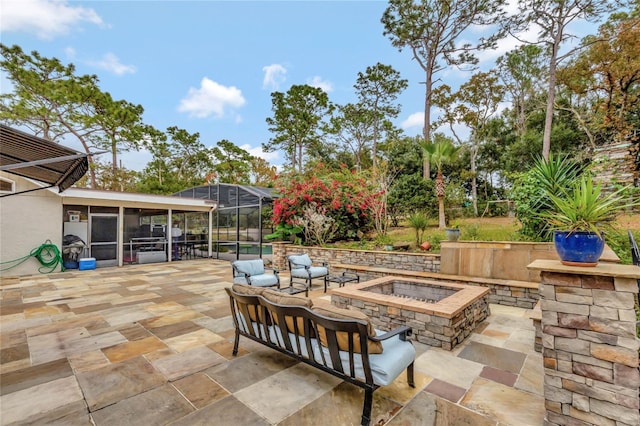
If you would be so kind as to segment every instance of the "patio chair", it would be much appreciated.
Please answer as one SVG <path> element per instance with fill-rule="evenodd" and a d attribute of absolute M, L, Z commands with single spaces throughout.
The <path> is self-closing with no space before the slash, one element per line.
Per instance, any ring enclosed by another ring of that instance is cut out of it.
<path fill-rule="evenodd" d="M 232 262 L 233 276 L 233 283 L 238 284 L 246 284 L 258 287 L 273 287 L 280 288 L 280 281 L 277 269 L 273 269 L 273 273 L 270 273 L 265 270 L 264 261 L 261 259 L 255 259 L 251 260 L 237 260 Z"/>
<path fill-rule="evenodd" d="M 304 280 L 306 288 L 310 289 L 312 284 L 312 280 L 318 278 L 323 278 L 325 287 L 326 289 L 329 272 L 327 263 L 323 262 L 321 266 L 313 266 L 310 257 L 306 254 L 296 254 L 287 256 L 290 272 L 290 285 L 292 285 L 294 279 L 300 279 Z"/>
<path fill-rule="evenodd" d="M 628 235 L 631 247 L 632 261 L 635 266 L 640 266 L 640 251 L 638 247 L 634 237 L 631 231 L 632 230 L 628 230 Z M 640 279 L 637 280 L 639 292 L 638 295 L 638 301 L 640 304 Z"/>

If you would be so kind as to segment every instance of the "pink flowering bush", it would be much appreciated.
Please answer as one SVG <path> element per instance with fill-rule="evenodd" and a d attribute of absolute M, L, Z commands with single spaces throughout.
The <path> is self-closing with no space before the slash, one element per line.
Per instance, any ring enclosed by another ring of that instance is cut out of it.
<path fill-rule="evenodd" d="M 277 184 L 279 196 L 273 203 L 273 225 L 291 225 L 298 222 L 304 215 L 305 208 L 312 207 L 322 211 L 324 215 L 332 219 L 335 229 L 333 240 L 353 239 L 357 237 L 360 231 L 364 233 L 373 228 L 372 212 L 378 211 L 383 198 L 383 192 L 376 189 L 366 174 L 356 173 L 344 168 L 339 171 L 323 174 L 323 169 L 320 167 L 315 170 L 313 175 L 290 175 L 278 177 Z"/>

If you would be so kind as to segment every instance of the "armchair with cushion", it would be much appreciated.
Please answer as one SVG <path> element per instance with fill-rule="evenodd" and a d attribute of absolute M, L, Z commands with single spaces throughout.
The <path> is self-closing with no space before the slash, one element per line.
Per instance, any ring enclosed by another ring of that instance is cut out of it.
<path fill-rule="evenodd" d="M 323 262 L 321 266 L 313 266 L 310 257 L 306 254 L 287 255 L 290 272 L 290 285 L 292 285 L 294 279 L 300 279 L 304 280 L 306 287 L 310 289 L 312 280 L 316 278 L 323 278 L 326 292 L 327 284 L 327 278 L 329 274 L 328 264 Z"/>
<path fill-rule="evenodd" d="M 630 242 L 632 258 L 632 263 L 636 266 L 640 266 L 640 251 L 635 240 L 633 233 L 628 229 L 628 237 Z M 639 291 L 638 296 L 638 301 L 640 304 L 640 278 L 637 281 Z"/>
<path fill-rule="evenodd" d="M 273 273 L 266 272 L 263 259 L 254 259 L 252 260 L 237 260 L 232 262 L 233 276 L 233 284 L 246 284 L 258 287 L 273 287 L 280 288 L 280 281 L 277 269 L 273 269 Z"/>

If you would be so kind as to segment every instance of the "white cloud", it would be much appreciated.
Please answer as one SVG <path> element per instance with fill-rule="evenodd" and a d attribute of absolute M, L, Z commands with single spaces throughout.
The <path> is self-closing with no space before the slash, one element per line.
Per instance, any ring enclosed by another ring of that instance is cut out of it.
<path fill-rule="evenodd" d="M 242 94 L 241 90 L 233 86 L 226 87 L 206 77 L 203 77 L 200 88 L 190 88 L 186 97 L 181 100 L 177 110 L 180 112 L 187 112 L 190 116 L 194 116 L 198 118 L 205 118 L 212 115 L 218 118 L 222 118 L 233 109 L 238 108 L 244 105 L 246 101 Z M 235 117 L 236 123 L 239 118 Z"/>
<path fill-rule="evenodd" d="M 14 31 L 31 33 L 42 39 L 51 39 L 58 35 L 63 35 L 78 27 L 80 23 L 87 22 L 98 25 L 103 25 L 103 21 L 93 9 L 76 6 L 70 6 L 66 0 L 57 1 L 53 0 L 0 0 L 0 8 L 2 12 L 2 32 Z"/>
<path fill-rule="evenodd" d="M 405 120 L 401 122 L 401 128 L 405 130 L 409 128 L 418 127 L 422 128 L 424 125 L 424 112 L 416 112 L 412 114 Z"/>
<path fill-rule="evenodd" d="M 65 57 L 66 55 L 67 59 L 71 60 L 75 59 L 76 55 L 76 52 L 74 48 L 69 46 L 64 49 Z"/>
<path fill-rule="evenodd" d="M 270 64 L 272 65 L 264 66 L 262 69 L 265 73 L 263 81 L 263 89 L 279 90 L 280 85 L 284 83 L 286 79 L 286 75 L 287 71 L 285 67 L 279 64 Z"/>
<path fill-rule="evenodd" d="M 498 41 L 496 49 L 492 50 L 479 51 L 478 56 L 481 67 L 484 64 L 492 66 L 496 59 L 519 46 L 523 44 L 521 40 L 532 42 L 536 41 L 538 37 L 539 27 L 532 23 L 525 31 L 517 34 L 519 40 L 510 35 Z"/>
<path fill-rule="evenodd" d="M 333 85 L 330 81 L 322 80 L 322 78 L 318 76 L 314 76 L 313 78 L 307 79 L 307 85 L 318 88 L 322 89 L 324 92 L 329 93 L 334 90 L 333 89 Z"/>
<path fill-rule="evenodd" d="M 246 151 L 253 156 L 261 158 L 270 162 L 274 160 L 279 158 L 278 152 L 264 152 L 261 146 L 253 147 L 248 144 L 244 144 L 239 147 Z"/>
<path fill-rule="evenodd" d="M 122 64 L 119 59 L 115 54 L 111 53 L 106 53 L 101 60 L 97 61 L 88 61 L 88 64 L 93 66 L 113 73 L 117 75 L 123 75 L 129 73 L 136 73 L 136 66 Z"/>

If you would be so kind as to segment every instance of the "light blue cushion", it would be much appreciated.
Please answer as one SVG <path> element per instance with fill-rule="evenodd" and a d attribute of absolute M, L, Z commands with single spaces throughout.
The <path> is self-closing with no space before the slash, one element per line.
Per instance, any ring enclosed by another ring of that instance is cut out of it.
<path fill-rule="evenodd" d="M 298 342 L 296 345 L 296 337 L 294 333 L 288 333 L 290 342 L 294 351 L 299 354 L 308 359 L 309 357 L 306 345 L 305 337 L 301 336 L 297 337 Z M 269 326 L 269 333 L 272 343 L 276 343 L 280 348 L 287 349 L 279 326 Z M 313 348 L 317 347 L 316 339 L 310 339 Z"/>
<path fill-rule="evenodd" d="M 413 345 L 408 341 L 402 341 L 398 335 L 382 341 L 383 351 L 381 354 L 369 354 L 370 365 L 374 383 L 381 386 L 385 386 L 391 383 L 414 361 L 416 353 Z M 362 365 L 362 358 L 360 354 L 354 354 L 354 364 L 356 377 L 364 378 L 364 371 Z M 349 371 L 349 353 L 346 351 L 340 351 L 340 355 L 341 361 L 344 371 Z M 324 353 L 328 364 L 332 367 L 329 351 L 326 347 L 321 347 Z M 316 358 L 321 356 L 317 348 L 313 347 Z M 377 336 L 385 333 L 382 331 L 376 330 Z"/>
<path fill-rule="evenodd" d="M 306 266 L 311 266 L 312 262 L 310 258 L 307 254 L 304 254 L 300 255 L 293 255 L 289 256 L 290 261 L 292 262 L 291 267 L 295 269 L 299 268 L 303 268 Z"/>
<path fill-rule="evenodd" d="M 253 321 L 250 321 L 251 327 L 253 330 L 255 335 L 262 339 L 264 339 L 266 335 L 263 325 Z M 240 331 L 250 334 L 247 322 L 242 314 L 238 312 L 235 317 L 238 319 Z M 269 329 L 273 328 L 270 325 Z"/>
<path fill-rule="evenodd" d="M 323 277 L 328 275 L 328 269 L 325 267 L 319 267 L 313 266 L 308 269 L 302 269 L 300 268 L 291 270 L 291 276 L 298 278 L 310 278 L 308 277 L 314 278 Z"/>
<path fill-rule="evenodd" d="M 383 351 L 381 354 L 369 354 L 369 358 L 372 375 L 375 385 L 384 386 L 391 384 L 415 359 L 416 354 L 414 346 L 408 341 L 402 341 L 398 335 L 382 341 Z M 329 350 L 325 347 L 319 345 L 317 339 L 310 339 L 315 358 L 317 362 L 322 363 L 320 349 L 324 352 L 325 359 L 329 367 L 332 367 Z M 285 348 L 284 342 L 279 327 L 269 326 L 269 332 L 272 342 L 277 343 L 280 347 Z M 354 354 L 355 373 L 356 377 L 363 379 L 365 378 L 362 362 L 362 358 L 360 354 Z M 349 353 L 346 351 L 340 351 L 340 356 L 342 365 L 345 372 L 349 375 Z M 306 349 L 306 345 L 304 337 L 299 336 L 298 339 L 300 345 L 295 352 L 300 352 L 305 358 L 309 358 Z M 295 346 L 296 336 L 292 333 L 288 333 L 291 344 Z M 376 335 L 381 335 L 386 332 L 376 330 Z"/>
<path fill-rule="evenodd" d="M 249 284 L 244 276 L 235 276 L 233 279 L 233 283 L 236 284 L 243 284 L 247 285 Z"/>
<path fill-rule="evenodd" d="M 250 277 L 251 284 L 252 286 L 263 287 L 273 286 L 278 284 L 278 278 L 273 274 L 264 274 L 260 275 L 255 275 Z"/>
<path fill-rule="evenodd" d="M 251 276 L 263 274 L 265 271 L 264 267 L 264 263 L 262 259 L 256 259 L 252 260 L 242 260 L 234 261 L 233 263 L 238 272 L 247 274 Z"/>
<path fill-rule="evenodd" d="M 398 335 L 382 341 L 383 350 L 382 354 L 369 354 L 370 367 L 374 383 L 380 386 L 390 385 L 415 359 L 416 353 L 413 344 L 408 341 L 402 341 Z M 310 339 L 315 359 L 318 363 L 322 364 L 322 351 L 328 366 L 332 368 L 329 350 L 319 344 L 316 338 Z M 287 333 L 296 353 L 301 353 L 305 358 L 309 358 L 304 337 L 298 336 L 298 347 L 296 347 L 296 336 L 292 333 Z M 285 349 L 279 326 L 269 326 L 268 331 L 271 342 Z M 361 355 L 356 353 L 354 357 L 355 376 L 361 379 L 365 378 Z M 348 375 L 350 370 L 348 351 L 340 351 L 340 357 L 343 369 Z M 264 338 L 264 331 L 259 329 L 255 322 L 250 322 L 256 334 Z M 242 315 L 238 314 L 241 329 L 246 332 L 247 326 Z M 376 330 L 376 335 L 383 335 L 384 331 Z"/>

